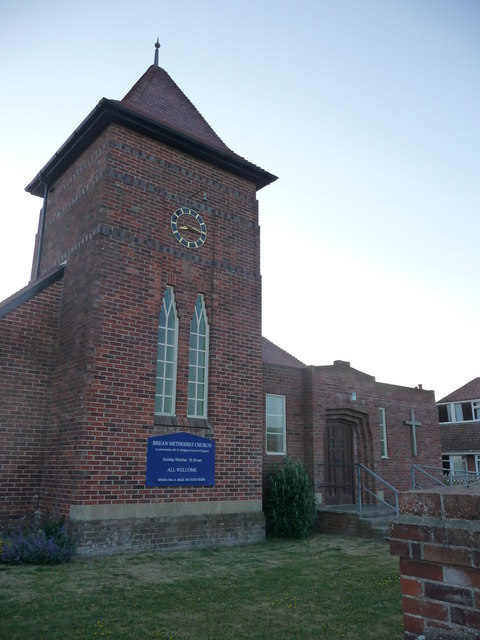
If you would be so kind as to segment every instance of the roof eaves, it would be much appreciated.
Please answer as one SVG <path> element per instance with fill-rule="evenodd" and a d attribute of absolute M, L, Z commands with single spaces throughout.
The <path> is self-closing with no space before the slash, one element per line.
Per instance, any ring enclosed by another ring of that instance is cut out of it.
<path fill-rule="evenodd" d="M 225 153 L 180 132 L 164 125 L 122 105 L 119 101 L 103 98 L 66 141 L 31 182 L 26 186 L 26 191 L 34 195 L 43 196 L 44 192 L 43 184 L 52 185 L 60 176 L 79 156 L 110 123 L 120 124 L 220 167 L 255 183 L 259 189 L 275 181 L 277 177 L 261 168 L 233 153 Z"/>

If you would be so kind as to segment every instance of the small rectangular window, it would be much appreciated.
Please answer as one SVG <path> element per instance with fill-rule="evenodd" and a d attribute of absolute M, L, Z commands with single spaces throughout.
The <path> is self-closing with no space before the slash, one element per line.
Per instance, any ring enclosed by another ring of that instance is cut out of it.
<path fill-rule="evenodd" d="M 385 408 L 379 408 L 379 419 L 380 433 L 381 455 L 382 458 L 388 458 L 387 436 L 386 415 Z"/>
<path fill-rule="evenodd" d="M 266 450 L 267 454 L 279 454 L 284 455 L 286 452 L 286 405 L 285 396 L 268 394 L 266 396 Z"/>
<path fill-rule="evenodd" d="M 462 407 L 463 419 L 465 421 L 473 420 L 472 402 L 465 402 L 467 403 L 462 403 Z"/>
<path fill-rule="evenodd" d="M 480 401 L 477 400 L 472 403 L 473 409 L 473 419 L 476 420 L 480 420 Z"/>
<path fill-rule="evenodd" d="M 449 405 L 439 405 L 438 408 L 439 422 L 442 423 L 449 422 L 449 413 L 448 408 L 449 410 Z"/>
<path fill-rule="evenodd" d="M 447 406 L 447 410 L 448 418 L 447 422 L 454 422 L 455 420 L 454 405 L 453 403 L 448 405 Z"/>
<path fill-rule="evenodd" d="M 468 476 L 467 465 L 467 461 L 466 456 L 462 455 L 450 455 L 450 471 L 454 479 L 460 480 L 464 479 Z"/>
<path fill-rule="evenodd" d="M 480 454 L 476 454 L 475 457 L 475 468 L 477 475 L 478 476 L 480 473 Z M 477 481 L 478 481 L 478 477 L 477 476 Z"/>
<path fill-rule="evenodd" d="M 458 403 L 454 404 L 454 411 L 455 421 L 459 422 L 464 421 L 462 404 L 461 403 Z"/>

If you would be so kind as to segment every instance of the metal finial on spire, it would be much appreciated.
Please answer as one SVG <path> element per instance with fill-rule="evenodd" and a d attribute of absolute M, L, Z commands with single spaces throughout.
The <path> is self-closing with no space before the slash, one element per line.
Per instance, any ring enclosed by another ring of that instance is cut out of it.
<path fill-rule="evenodd" d="M 154 64 L 155 66 L 159 66 L 159 50 L 160 46 L 159 39 L 157 36 L 157 40 L 155 44 L 155 49 Z"/>

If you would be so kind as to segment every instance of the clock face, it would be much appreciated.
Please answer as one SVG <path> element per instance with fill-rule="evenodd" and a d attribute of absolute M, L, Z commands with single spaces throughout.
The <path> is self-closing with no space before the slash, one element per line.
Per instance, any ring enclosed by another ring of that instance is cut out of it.
<path fill-rule="evenodd" d="M 200 214 L 194 210 L 186 207 L 183 207 L 176 210 L 171 217 L 171 227 L 173 235 L 178 242 L 185 247 L 191 249 L 195 249 L 201 247 L 205 242 L 207 234 L 207 229 L 204 221 Z"/>

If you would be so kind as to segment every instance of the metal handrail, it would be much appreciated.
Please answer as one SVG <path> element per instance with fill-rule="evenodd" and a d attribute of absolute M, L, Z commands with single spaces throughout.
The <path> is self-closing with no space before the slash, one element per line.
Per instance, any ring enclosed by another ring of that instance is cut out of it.
<path fill-rule="evenodd" d="M 354 463 L 344 464 L 334 463 L 333 466 L 344 467 L 357 467 L 357 482 L 358 510 L 359 514 L 362 514 L 362 491 L 374 497 L 376 501 L 381 503 L 394 512 L 397 517 L 399 514 L 399 490 L 389 483 L 376 473 L 361 463 Z M 375 493 L 368 487 L 366 483 L 362 482 L 362 472 L 364 472 L 390 490 L 394 494 L 395 498 L 394 504 L 388 502 Z M 331 466 L 321 463 L 317 466 L 322 467 Z M 319 485 L 319 487 L 325 486 L 327 485 Z"/>
<path fill-rule="evenodd" d="M 480 483 L 480 472 L 472 471 L 451 471 L 446 472 L 444 468 L 424 465 L 412 464 L 412 488 L 417 489 L 417 483 L 414 472 L 419 471 L 439 485 L 443 486 L 447 485 L 452 486 L 455 484 L 459 484 Z M 427 469 L 440 472 L 442 480 L 427 471 Z M 422 488 L 419 485 L 418 488 Z"/>
<path fill-rule="evenodd" d="M 376 473 L 361 463 L 357 463 L 358 471 L 358 483 L 359 489 L 358 493 L 359 509 L 359 513 L 362 514 L 362 489 L 373 496 L 387 507 L 395 512 L 396 517 L 399 515 L 399 490 L 389 483 Z M 376 480 L 392 491 L 395 497 L 395 505 L 393 505 L 383 499 L 377 494 L 373 492 L 365 485 L 362 486 L 362 479 L 361 472 L 364 471 Z"/>
<path fill-rule="evenodd" d="M 416 464 L 412 464 L 411 472 L 412 476 L 412 489 L 416 489 L 417 487 L 415 475 L 415 472 L 418 471 L 422 473 L 429 478 L 434 481 L 434 482 L 443 486 L 445 485 L 444 481 L 440 480 L 436 477 L 427 471 L 426 469 L 430 469 L 435 471 L 439 471 L 442 473 L 442 477 L 444 477 L 444 472 L 443 468 L 436 467 Z"/>

